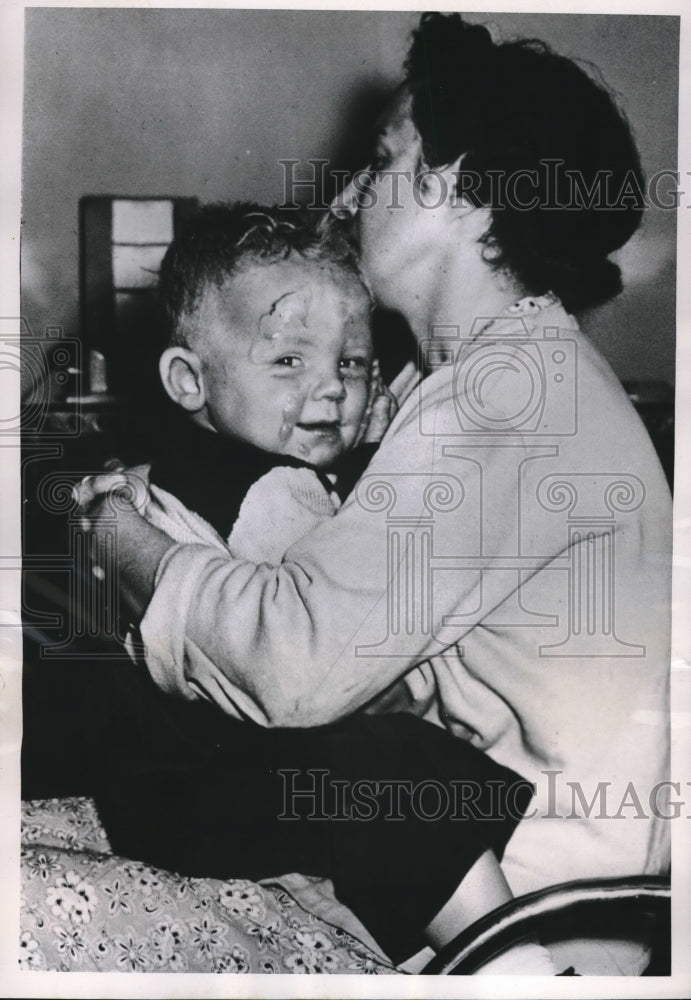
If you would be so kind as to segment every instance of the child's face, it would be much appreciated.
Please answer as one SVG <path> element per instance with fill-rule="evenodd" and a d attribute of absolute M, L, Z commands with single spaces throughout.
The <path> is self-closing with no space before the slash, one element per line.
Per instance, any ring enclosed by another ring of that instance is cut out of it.
<path fill-rule="evenodd" d="M 216 430 L 275 453 L 288 454 L 325 468 L 354 444 L 367 403 L 372 353 L 370 302 L 362 285 L 351 275 L 317 263 L 291 258 L 271 264 L 257 264 L 230 278 L 221 290 L 209 289 L 202 302 L 196 350 L 202 362 L 208 420 Z"/>

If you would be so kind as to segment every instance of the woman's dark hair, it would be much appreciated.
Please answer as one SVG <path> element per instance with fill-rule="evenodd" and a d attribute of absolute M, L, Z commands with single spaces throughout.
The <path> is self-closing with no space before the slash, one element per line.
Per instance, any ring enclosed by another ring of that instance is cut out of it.
<path fill-rule="evenodd" d="M 459 15 L 423 14 L 406 61 L 406 83 L 412 95 L 412 119 L 421 137 L 426 165 L 431 168 L 454 163 L 462 155 L 457 191 L 476 204 L 492 208 L 492 223 L 484 238 L 487 261 L 511 273 L 532 295 L 553 291 L 572 312 L 604 302 L 621 291 L 620 270 L 607 256 L 625 243 L 636 230 L 642 217 L 644 183 L 639 157 L 628 123 L 608 90 L 572 60 L 557 54 L 541 41 L 526 39 L 495 44 L 485 26 L 466 24 Z"/>
<path fill-rule="evenodd" d="M 158 283 L 158 301 L 165 315 L 168 343 L 187 346 L 188 323 L 208 287 L 221 288 L 230 277 L 254 264 L 269 264 L 286 259 L 292 254 L 344 271 L 362 281 L 356 254 L 336 228 L 321 226 L 319 217 L 305 209 L 285 209 L 251 203 L 216 203 L 201 207 L 188 221 L 167 249 L 161 265 Z"/>

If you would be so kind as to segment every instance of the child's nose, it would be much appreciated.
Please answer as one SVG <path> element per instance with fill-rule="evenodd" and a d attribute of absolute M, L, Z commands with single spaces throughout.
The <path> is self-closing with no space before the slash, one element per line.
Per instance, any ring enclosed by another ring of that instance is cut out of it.
<path fill-rule="evenodd" d="M 327 399 L 339 402 L 343 400 L 346 395 L 346 391 L 342 375 L 338 372 L 333 371 L 325 374 L 320 378 L 315 387 L 312 394 L 315 400 Z"/>

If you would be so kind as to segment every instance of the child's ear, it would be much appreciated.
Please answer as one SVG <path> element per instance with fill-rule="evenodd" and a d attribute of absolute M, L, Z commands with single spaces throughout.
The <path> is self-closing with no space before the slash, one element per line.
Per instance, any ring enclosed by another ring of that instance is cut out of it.
<path fill-rule="evenodd" d="M 175 403 L 190 413 L 195 413 L 202 409 L 206 402 L 201 362 L 196 353 L 186 348 L 176 346 L 165 349 L 159 361 L 159 371 L 161 380 L 166 392 Z"/>

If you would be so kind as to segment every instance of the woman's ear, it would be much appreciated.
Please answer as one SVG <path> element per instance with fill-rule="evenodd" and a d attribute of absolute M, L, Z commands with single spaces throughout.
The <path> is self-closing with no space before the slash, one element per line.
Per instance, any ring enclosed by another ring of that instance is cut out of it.
<path fill-rule="evenodd" d="M 190 413 L 197 413 L 205 406 L 206 400 L 201 361 L 196 353 L 186 348 L 176 346 L 165 349 L 159 361 L 159 374 L 166 392 L 175 403 Z"/>
<path fill-rule="evenodd" d="M 486 208 L 475 195 L 480 178 L 475 172 L 464 170 L 463 165 L 465 154 L 461 154 L 456 161 L 433 169 L 426 169 L 417 175 L 418 190 L 416 194 L 416 201 L 421 206 L 441 213 L 441 218 L 455 229 L 459 220 L 465 220 Z"/>
<path fill-rule="evenodd" d="M 480 240 L 488 231 L 492 222 L 492 209 L 480 200 L 478 193 L 480 178 L 476 171 L 464 169 L 463 162 L 466 154 L 462 154 L 454 163 L 442 169 L 442 174 L 448 186 L 449 196 L 447 203 L 449 210 L 449 218 L 454 226 L 461 222 L 468 237 L 474 242 Z"/>
<path fill-rule="evenodd" d="M 484 207 L 478 199 L 476 193 L 480 178 L 476 172 L 464 169 L 463 164 L 466 154 L 460 155 L 456 161 L 444 168 L 444 173 L 450 194 L 449 201 L 450 206 L 458 212 L 466 213 L 475 209 Z"/>

